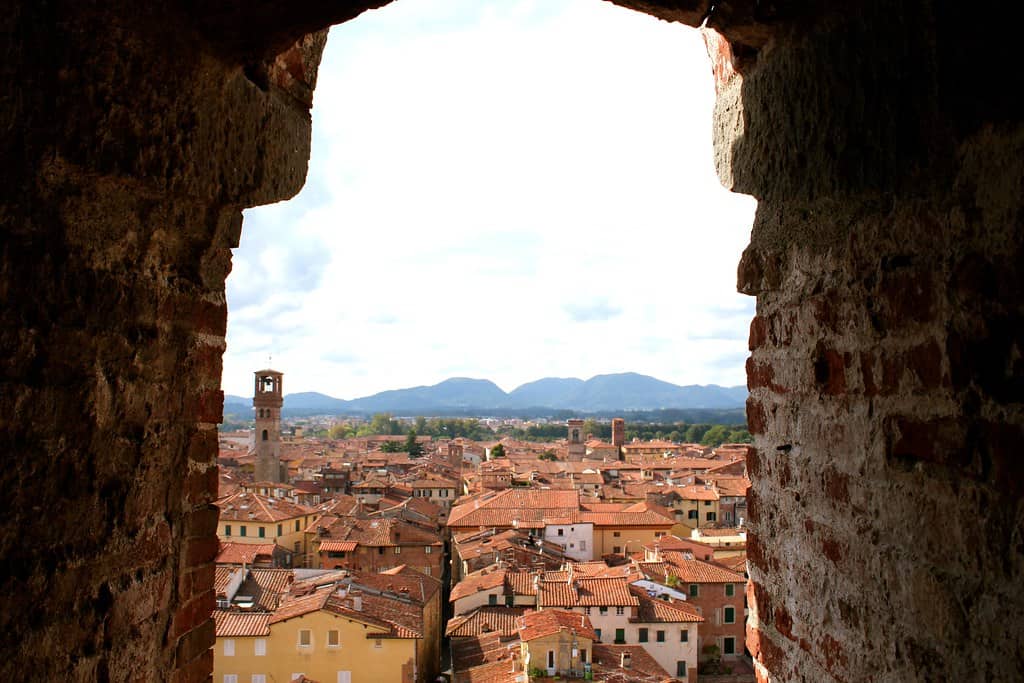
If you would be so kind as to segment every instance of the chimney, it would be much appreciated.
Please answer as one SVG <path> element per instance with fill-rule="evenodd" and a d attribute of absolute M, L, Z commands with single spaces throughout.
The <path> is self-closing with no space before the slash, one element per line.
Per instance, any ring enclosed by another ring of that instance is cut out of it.
<path fill-rule="evenodd" d="M 570 587 L 572 585 L 574 576 L 573 566 L 571 562 L 568 566 L 567 583 Z"/>
<path fill-rule="evenodd" d="M 352 597 L 353 603 L 353 609 L 356 611 L 362 611 L 362 595 L 355 595 Z"/>

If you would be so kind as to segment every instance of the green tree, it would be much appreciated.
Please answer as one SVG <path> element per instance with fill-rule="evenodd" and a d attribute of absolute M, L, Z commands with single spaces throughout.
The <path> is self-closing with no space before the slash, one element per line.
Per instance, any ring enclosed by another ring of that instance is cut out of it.
<path fill-rule="evenodd" d="M 379 449 L 382 452 L 393 453 L 404 452 L 404 444 L 397 440 L 390 440 L 382 443 Z"/>
<path fill-rule="evenodd" d="M 506 456 L 505 451 L 503 444 L 497 443 L 491 450 L 491 458 L 498 458 Z"/>
<path fill-rule="evenodd" d="M 539 460 L 556 461 L 558 460 L 557 456 L 554 450 L 548 449 L 543 452 L 538 458 Z"/>
<path fill-rule="evenodd" d="M 714 425 L 706 432 L 700 442 L 702 445 L 709 446 L 715 446 L 719 445 L 725 441 L 728 434 L 726 427 L 722 425 Z"/>
<path fill-rule="evenodd" d="M 417 440 L 417 433 L 415 429 L 409 431 L 406 439 L 404 449 L 408 453 L 411 458 L 417 458 L 423 456 L 423 448 Z"/>

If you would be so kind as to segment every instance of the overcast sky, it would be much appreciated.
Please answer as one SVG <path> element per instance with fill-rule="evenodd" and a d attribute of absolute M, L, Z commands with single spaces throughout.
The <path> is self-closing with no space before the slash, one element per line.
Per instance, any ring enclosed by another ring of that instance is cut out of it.
<path fill-rule="evenodd" d="M 736 266 L 751 231 L 755 201 L 723 190 L 714 172 L 711 147 L 712 79 L 700 32 L 595 0 L 402 0 L 332 29 L 321 68 L 313 108 L 313 150 L 306 187 L 291 201 L 247 211 L 228 286 L 229 319 L 223 385 L 226 392 L 250 397 L 253 371 L 270 363 L 285 374 L 285 392 L 314 391 L 349 399 L 388 389 L 435 383 L 452 376 L 489 378 L 506 390 L 545 376 L 588 378 L 596 374 L 635 371 L 679 384 L 742 384 L 752 298 L 735 293 Z"/>

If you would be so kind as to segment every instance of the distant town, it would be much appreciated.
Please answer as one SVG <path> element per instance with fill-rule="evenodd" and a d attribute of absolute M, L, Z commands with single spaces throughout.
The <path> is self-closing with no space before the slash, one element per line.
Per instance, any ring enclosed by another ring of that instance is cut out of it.
<path fill-rule="evenodd" d="M 754 671 L 745 649 L 747 432 L 744 424 L 633 423 L 623 419 L 563 419 L 398 417 L 380 413 L 366 418 L 322 416 L 282 419 L 284 373 L 269 369 L 255 372 L 251 419 L 220 433 L 214 680 L 225 683 L 394 681 L 483 683 L 540 681 L 574 677 L 608 682 L 681 680 L 732 683 L 754 681 Z"/>

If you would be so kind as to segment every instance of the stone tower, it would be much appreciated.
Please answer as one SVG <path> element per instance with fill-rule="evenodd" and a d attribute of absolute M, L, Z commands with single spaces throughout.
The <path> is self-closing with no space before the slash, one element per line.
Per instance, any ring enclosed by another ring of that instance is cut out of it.
<path fill-rule="evenodd" d="M 584 421 L 579 419 L 571 419 L 567 421 L 568 431 L 568 460 L 573 461 L 577 461 L 582 460 L 586 453 L 585 436 L 583 433 Z"/>
<path fill-rule="evenodd" d="M 617 449 L 618 455 L 618 459 L 623 459 L 622 447 L 625 445 L 625 420 L 622 418 L 614 418 L 612 421 L 612 445 Z"/>
<path fill-rule="evenodd" d="M 271 369 L 256 371 L 253 403 L 255 411 L 255 481 L 260 482 L 283 482 L 285 478 L 281 470 L 280 452 L 281 446 L 280 429 L 281 409 L 283 404 L 282 373 Z"/>

